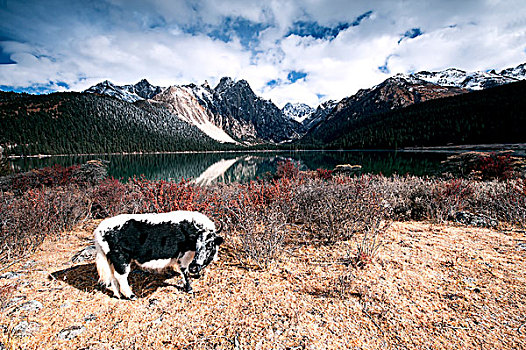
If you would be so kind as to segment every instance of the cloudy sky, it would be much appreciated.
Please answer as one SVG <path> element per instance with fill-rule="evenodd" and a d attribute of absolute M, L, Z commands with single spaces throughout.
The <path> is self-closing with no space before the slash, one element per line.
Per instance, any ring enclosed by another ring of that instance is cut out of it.
<path fill-rule="evenodd" d="M 425 70 L 438 70 L 454 67 L 470 71 L 508 68 L 526 62 L 526 3 L 522 0 L 409 0 L 403 1 L 383 0 L 290 0 L 186 0 L 63 0 L 0 0 L 0 89 L 44 93 L 52 91 L 82 90 L 107 78 L 117 84 L 135 83 L 144 77 L 155 85 L 167 86 L 177 84 L 209 82 L 213 87 L 223 75 L 247 80 L 256 93 L 274 101 L 280 107 L 288 101 L 305 102 L 313 106 L 328 99 L 339 99 L 379 83 L 394 74 Z"/>

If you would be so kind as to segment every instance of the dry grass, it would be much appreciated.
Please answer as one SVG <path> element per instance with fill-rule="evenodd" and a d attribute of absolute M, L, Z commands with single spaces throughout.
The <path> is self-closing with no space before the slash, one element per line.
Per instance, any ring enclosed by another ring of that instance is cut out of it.
<path fill-rule="evenodd" d="M 0 279 L 0 290 L 6 291 L 0 312 L 0 341 L 9 349 L 233 349 L 340 349 L 413 348 L 417 349 L 496 348 L 518 349 L 526 347 L 526 251 L 522 249 L 526 238 L 524 232 L 498 232 L 486 229 L 433 225 L 414 222 L 394 223 L 381 240 L 382 246 L 376 259 L 362 270 L 347 266 L 349 251 L 354 251 L 360 238 L 330 246 L 305 244 L 288 240 L 277 262 L 267 270 L 252 270 L 241 267 L 229 242 L 222 247 L 221 260 L 211 266 L 203 278 L 194 282 L 195 296 L 187 295 L 177 287 L 178 276 L 154 275 L 138 272 L 132 274 L 132 287 L 140 298 L 136 301 L 123 301 L 112 298 L 97 287 L 95 267 L 92 262 L 72 264 L 70 258 L 87 244 L 97 221 L 71 231 L 69 240 L 47 241 L 30 258 L 36 262 L 29 268 L 23 260 L 1 271 L 17 271 L 26 275 L 14 280 Z M 19 338 L 10 335 L 13 327 L 23 320 L 40 322 L 41 326 L 34 336 Z M 41 302 L 44 307 L 39 311 L 16 311 L 20 301 L 10 305 L 8 300 L 18 296 Z M 58 340 L 57 333 L 68 326 L 85 326 L 86 330 L 73 340 Z M 85 320 L 90 313 L 97 318 L 93 321 Z"/>

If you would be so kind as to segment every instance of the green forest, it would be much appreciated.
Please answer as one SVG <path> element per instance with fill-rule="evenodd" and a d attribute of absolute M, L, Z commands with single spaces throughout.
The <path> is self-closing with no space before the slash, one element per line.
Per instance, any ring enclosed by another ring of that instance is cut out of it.
<path fill-rule="evenodd" d="M 526 80 L 481 91 L 477 91 L 452 97 L 448 97 L 424 102 L 400 109 L 380 114 L 364 116 L 358 119 L 353 119 L 340 127 L 340 132 L 344 135 L 319 147 L 331 149 L 394 149 L 403 147 L 424 146 L 441 146 L 451 144 L 517 143 L 526 142 Z"/>
<path fill-rule="evenodd" d="M 108 97 L 77 93 L 55 93 L 47 95 L 35 95 L 0 92 L 0 146 L 5 148 L 5 153 L 14 155 L 100 153 L 119 152 L 155 152 L 232 149 L 234 145 L 223 145 L 210 138 L 194 126 L 187 124 L 164 108 L 150 105 L 132 104 Z"/>

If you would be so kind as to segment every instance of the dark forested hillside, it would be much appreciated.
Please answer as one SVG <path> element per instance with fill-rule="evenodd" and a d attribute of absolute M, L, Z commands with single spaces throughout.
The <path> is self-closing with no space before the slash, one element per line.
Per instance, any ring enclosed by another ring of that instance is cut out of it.
<path fill-rule="evenodd" d="M 469 91 L 453 87 L 444 87 L 421 80 L 402 75 L 396 75 L 369 89 L 360 90 L 354 95 L 343 99 L 334 106 L 331 111 L 307 132 L 302 141 L 305 145 L 323 146 L 344 135 L 348 132 L 347 125 L 366 124 L 376 121 L 376 116 L 381 113 L 386 113 L 393 110 L 400 109 L 416 104 L 435 99 L 462 94 Z"/>
<path fill-rule="evenodd" d="M 508 143 L 526 142 L 526 82 L 522 81 L 485 90 L 428 101 L 392 111 L 375 115 L 368 118 L 352 119 L 339 125 L 338 130 L 338 136 L 328 141 L 323 147 L 335 149 L 342 148 L 395 148 L 417 146 L 437 146 L 449 144 Z"/>
<path fill-rule="evenodd" d="M 132 104 L 108 97 L 90 94 L 72 93 L 57 93 L 46 95 L 34 95 L 0 92 L 0 146 L 5 148 L 7 154 L 52 154 L 167 151 L 218 149 L 225 147 L 207 136 L 195 127 L 184 122 L 163 108 L 149 105 Z"/>

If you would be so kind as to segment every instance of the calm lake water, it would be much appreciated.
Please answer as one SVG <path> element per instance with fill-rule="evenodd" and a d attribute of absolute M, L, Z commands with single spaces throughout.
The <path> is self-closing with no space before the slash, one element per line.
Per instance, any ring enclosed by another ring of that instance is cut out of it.
<path fill-rule="evenodd" d="M 181 180 L 181 178 L 192 179 L 201 184 L 207 184 L 219 181 L 228 182 L 247 181 L 263 177 L 270 172 L 275 172 L 278 162 L 290 159 L 297 163 L 302 170 L 314 170 L 318 168 L 332 169 L 339 164 L 357 164 L 362 165 L 363 172 L 388 175 L 396 174 L 432 175 L 439 171 L 441 161 L 451 154 L 442 152 L 405 152 L 383 151 L 287 151 L 283 152 L 268 152 L 246 153 L 237 152 L 219 153 L 152 154 L 142 155 L 108 155 L 86 156 L 68 156 L 41 158 L 27 158 L 10 160 L 12 165 L 18 172 L 57 164 L 68 166 L 75 164 L 80 164 L 92 159 L 103 159 L 109 161 L 109 174 L 115 178 L 126 180 L 131 177 L 143 175 L 149 179 Z"/>

